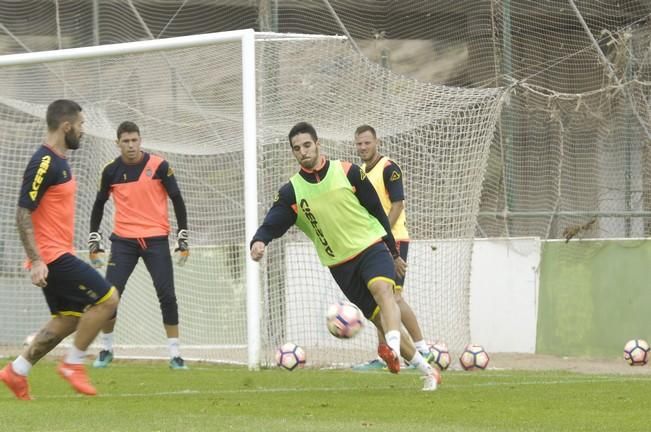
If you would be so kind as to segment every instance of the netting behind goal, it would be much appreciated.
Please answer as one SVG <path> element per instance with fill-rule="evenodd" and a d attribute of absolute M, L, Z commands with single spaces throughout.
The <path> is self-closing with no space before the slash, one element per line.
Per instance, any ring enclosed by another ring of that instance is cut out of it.
<path fill-rule="evenodd" d="M 1 244 L 0 295 L 9 300 L 0 306 L 0 344 L 15 345 L 48 318 L 44 302 L 21 268 L 23 252 L 12 221 L 23 167 L 44 136 L 44 115 L 47 103 L 65 96 L 82 104 L 86 118 L 86 135 L 81 149 L 69 155 L 78 183 L 76 233 L 76 246 L 83 258 L 91 209 L 100 172 L 104 164 L 118 155 L 114 130 L 122 120 L 133 120 L 141 126 L 144 149 L 164 156 L 175 170 L 187 206 L 191 238 L 191 256 L 185 267 L 174 269 L 180 311 L 182 347 L 185 358 L 237 362 L 247 361 L 246 265 L 249 239 L 245 237 L 244 175 L 257 175 L 260 219 L 271 204 L 277 190 L 298 169 L 287 142 L 287 131 L 299 120 L 315 124 L 327 156 L 357 162 L 352 141 L 354 128 L 363 123 L 374 125 L 383 139 L 382 152 L 396 160 L 404 169 L 409 229 L 412 237 L 405 294 L 420 319 L 426 338 L 443 340 L 455 348 L 469 341 L 468 290 L 472 241 L 484 169 L 502 101 L 502 89 L 464 89 L 430 85 L 399 77 L 357 55 L 344 39 L 328 37 L 256 36 L 258 173 L 244 172 L 241 44 L 238 40 L 197 47 L 86 59 L 78 59 L 0 68 L 0 164 L 7 180 L 0 187 Z M 348 363 L 365 359 L 375 351 L 376 335 L 370 325 L 354 340 L 340 341 L 327 334 L 324 317 L 328 304 L 343 296 L 303 235 L 292 229 L 283 239 L 273 242 L 261 267 L 262 364 L 270 363 L 275 346 L 289 340 L 305 347 L 311 364 Z M 120 309 L 116 331 L 117 355 L 165 357 L 166 353 L 162 322 L 151 279 L 140 262 L 128 284 Z M 106 238 L 111 230 L 113 207 L 108 202 L 101 230 Z"/>

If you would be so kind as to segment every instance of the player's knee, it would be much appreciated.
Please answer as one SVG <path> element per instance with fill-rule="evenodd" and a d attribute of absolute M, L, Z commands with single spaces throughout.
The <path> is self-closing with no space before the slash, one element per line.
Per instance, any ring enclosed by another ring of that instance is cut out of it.
<path fill-rule="evenodd" d="M 369 285 L 369 289 L 373 295 L 384 296 L 393 296 L 393 288 L 394 288 L 392 284 L 383 279 L 374 279 Z"/>
<path fill-rule="evenodd" d="M 161 308 L 165 307 L 166 308 L 176 308 L 177 306 L 177 301 L 176 297 L 173 292 L 171 292 L 167 291 L 166 293 L 159 295 L 159 302 L 161 306 Z"/>
<path fill-rule="evenodd" d="M 387 303 L 387 302 L 391 303 L 395 302 L 393 290 L 393 288 L 390 284 L 386 283 L 381 285 L 378 291 L 379 296 L 383 299 L 383 303 Z"/>

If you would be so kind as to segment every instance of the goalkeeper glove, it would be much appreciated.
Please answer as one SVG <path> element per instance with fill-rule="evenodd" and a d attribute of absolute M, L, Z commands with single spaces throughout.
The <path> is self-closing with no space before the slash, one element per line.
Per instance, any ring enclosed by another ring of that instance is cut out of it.
<path fill-rule="evenodd" d="M 188 244 L 189 236 L 188 230 L 184 229 L 178 230 L 177 239 L 177 246 L 174 251 L 178 265 L 183 266 L 186 262 L 188 258 L 189 254 L 189 248 Z"/>
<path fill-rule="evenodd" d="M 89 257 L 92 265 L 96 268 L 100 268 L 104 266 L 104 250 L 101 245 L 102 235 L 98 232 L 92 232 L 89 234 L 88 241 Z"/>

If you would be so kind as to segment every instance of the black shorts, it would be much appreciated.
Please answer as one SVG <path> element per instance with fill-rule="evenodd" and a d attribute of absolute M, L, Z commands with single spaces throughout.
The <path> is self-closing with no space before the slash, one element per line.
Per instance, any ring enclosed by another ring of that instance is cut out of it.
<path fill-rule="evenodd" d="M 398 249 L 400 256 L 406 263 L 407 261 L 409 245 L 409 239 L 404 241 L 396 241 L 396 245 Z M 405 276 L 401 277 L 397 275 L 395 281 L 396 286 L 396 290 L 400 290 L 404 287 Z"/>
<path fill-rule="evenodd" d="M 389 251 L 384 243 L 380 242 L 369 247 L 353 259 L 344 263 L 330 267 L 330 271 L 335 280 L 343 292 L 349 300 L 360 308 L 366 318 L 370 319 L 377 313 L 378 307 L 368 287 L 374 279 L 381 278 L 394 282 L 395 278 L 395 269 L 393 259 Z"/>
<path fill-rule="evenodd" d="M 48 269 L 47 286 L 42 289 L 49 308 L 52 315 L 65 315 L 80 316 L 87 306 L 100 303 L 109 298 L 114 289 L 109 282 L 105 279 L 92 267 L 72 254 L 66 253 L 47 265 Z"/>
<path fill-rule="evenodd" d="M 155 287 L 159 295 L 163 294 L 174 295 L 174 283 L 173 268 L 169 244 L 167 237 L 152 237 L 141 239 L 124 238 L 111 234 L 111 250 L 107 267 L 106 277 L 118 290 L 121 295 L 124 291 L 127 282 L 140 258 L 142 258 L 151 277 Z"/>

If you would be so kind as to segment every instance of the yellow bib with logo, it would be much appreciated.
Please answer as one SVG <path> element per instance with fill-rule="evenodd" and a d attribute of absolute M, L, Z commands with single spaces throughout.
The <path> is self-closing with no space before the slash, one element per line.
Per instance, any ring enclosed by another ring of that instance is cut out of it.
<path fill-rule="evenodd" d="M 373 185 L 379 197 L 385 212 L 388 216 L 392 204 L 389 195 L 388 190 L 385 184 L 383 175 L 385 164 L 391 160 L 384 155 L 367 174 L 369 179 Z M 410 240 L 406 226 L 406 217 L 404 209 L 403 209 L 395 223 L 391 228 L 392 229 L 392 233 L 396 241 L 405 241 Z M 400 175 L 397 171 L 392 174 L 391 181 L 402 181 Z M 366 164 L 362 164 L 362 169 L 366 172 Z M 395 164 L 392 160 L 391 162 Z"/>

